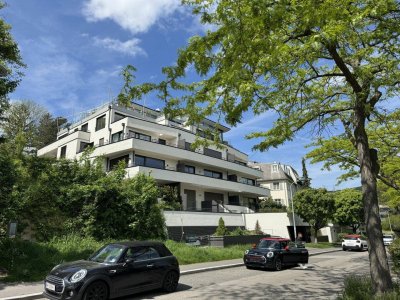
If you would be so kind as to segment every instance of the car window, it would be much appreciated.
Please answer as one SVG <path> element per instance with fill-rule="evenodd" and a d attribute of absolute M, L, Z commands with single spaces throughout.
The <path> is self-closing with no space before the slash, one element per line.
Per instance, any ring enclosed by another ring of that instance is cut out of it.
<path fill-rule="evenodd" d="M 133 259 L 135 261 L 140 261 L 152 259 L 160 257 L 159 253 L 152 247 L 133 247 L 135 248 L 130 248 L 127 250 L 126 257 L 127 258 Z"/>
<path fill-rule="evenodd" d="M 124 247 L 119 245 L 118 245 L 111 244 L 104 247 L 99 250 L 89 258 L 89 260 L 98 262 L 103 263 L 113 263 L 117 262 L 121 254 L 123 253 Z"/>

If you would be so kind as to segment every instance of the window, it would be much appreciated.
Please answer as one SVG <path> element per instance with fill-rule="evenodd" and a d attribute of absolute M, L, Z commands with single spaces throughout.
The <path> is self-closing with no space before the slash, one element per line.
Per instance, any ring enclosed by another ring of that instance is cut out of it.
<path fill-rule="evenodd" d="M 62 147 L 61 146 L 60 154 L 60 158 L 65 158 L 66 156 L 66 152 L 67 146 L 66 145 Z"/>
<path fill-rule="evenodd" d="M 130 248 L 127 250 L 125 258 L 128 259 L 132 259 L 135 261 L 139 261 L 148 260 L 161 257 L 157 250 L 151 247 L 136 247 L 134 248 Z"/>
<path fill-rule="evenodd" d="M 273 182 L 273 186 L 272 189 L 275 190 L 279 190 L 280 189 L 280 185 L 279 182 Z"/>
<path fill-rule="evenodd" d="M 235 160 L 234 162 L 241 165 L 246 166 L 248 165 L 246 163 L 241 161 Z"/>
<path fill-rule="evenodd" d="M 222 157 L 222 153 L 218 151 L 213 150 L 208 148 L 204 148 L 204 153 L 205 155 L 221 159 Z"/>
<path fill-rule="evenodd" d="M 242 177 L 241 180 L 242 183 L 249 185 L 255 186 L 255 180 L 253 179 L 246 178 Z"/>
<path fill-rule="evenodd" d="M 129 163 L 129 155 L 125 155 L 125 156 L 118 157 L 110 160 L 109 165 L 109 169 L 111 170 L 113 169 L 118 165 L 120 161 L 124 161 L 125 162 L 125 166 L 127 167 Z"/>
<path fill-rule="evenodd" d="M 114 122 L 116 122 L 126 117 L 125 115 L 121 114 L 116 112 L 114 116 Z"/>
<path fill-rule="evenodd" d="M 138 155 L 135 155 L 135 165 L 138 166 L 143 166 L 160 169 L 165 169 L 165 161 L 149 157 L 142 156 Z"/>
<path fill-rule="evenodd" d="M 219 179 L 222 179 L 222 174 L 221 172 L 213 171 L 205 169 L 204 170 L 204 174 L 205 176 Z"/>
<path fill-rule="evenodd" d="M 102 139 L 99 139 L 99 146 L 103 146 L 104 144 L 104 138 L 100 138 Z"/>
<path fill-rule="evenodd" d="M 195 174 L 195 167 L 193 166 L 185 165 L 184 169 L 185 173 Z"/>
<path fill-rule="evenodd" d="M 106 116 L 104 115 L 96 119 L 96 131 L 100 130 L 101 129 L 105 128 L 106 118 Z"/>
<path fill-rule="evenodd" d="M 236 174 L 230 174 L 232 175 L 228 175 L 227 178 L 229 181 L 237 182 L 237 178 L 238 179 Z"/>
<path fill-rule="evenodd" d="M 233 196 L 228 196 L 228 201 L 229 205 L 240 205 L 239 196 L 237 195 Z"/>
<path fill-rule="evenodd" d="M 123 131 L 119 131 L 121 132 L 118 132 L 112 135 L 112 143 L 117 142 L 123 139 Z"/>
<path fill-rule="evenodd" d="M 166 140 L 162 139 L 158 139 L 158 143 L 164 145 L 166 145 Z"/>
<path fill-rule="evenodd" d="M 274 199 L 275 203 L 281 205 L 282 205 L 282 200 L 280 199 Z"/>
<path fill-rule="evenodd" d="M 94 143 L 81 142 L 80 144 L 80 148 L 79 152 L 83 152 L 86 148 L 91 147 L 93 147 Z"/>
<path fill-rule="evenodd" d="M 143 140 L 147 141 L 151 141 L 151 136 L 144 134 L 136 132 L 130 131 L 129 134 L 130 137 L 134 137 L 134 138 Z"/>
<path fill-rule="evenodd" d="M 81 131 L 83 131 L 87 132 L 88 130 L 88 123 L 86 123 L 81 126 Z"/>
<path fill-rule="evenodd" d="M 273 166 L 272 164 L 272 172 L 278 172 L 278 165 L 274 164 Z"/>

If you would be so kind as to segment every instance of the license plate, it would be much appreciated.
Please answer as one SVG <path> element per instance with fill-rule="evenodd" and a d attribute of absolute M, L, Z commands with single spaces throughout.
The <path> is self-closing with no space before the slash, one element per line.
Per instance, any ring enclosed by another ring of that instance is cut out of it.
<path fill-rule="evenodd" d="M 46 282 L 45 285 L 46 289 L 53 291 L 55 291 L 55 285 L 48 282 Z"/>

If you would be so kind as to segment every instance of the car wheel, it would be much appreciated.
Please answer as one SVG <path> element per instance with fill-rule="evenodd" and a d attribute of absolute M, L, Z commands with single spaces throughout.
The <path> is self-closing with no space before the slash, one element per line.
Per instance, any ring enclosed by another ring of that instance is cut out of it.
<path fill-rule="evenodd" d="M 346 247 L 343 246 L 342 248 L 344 252 L 345 251 L 347 250 Z"/>
<path fill-rule="evenodd" d="M 281 259 L 277 257 L 275 260 L 275 270 L 278 271 L 282 270 L 282 263 Z"/>
<path fill-rule="evenodd" d="M 247 266 L 246 264 L 246 268 L 249 269 L 254 269 L 250 266 Z"/>
<path fill-rule="evenodd" d="M 165 291 L 169 293 L 173 292 L 177 289 L 179 278 L 179 276 L 177 272 L 173 271 L 170 271 L 165 275 L 162 287 L 164 291 Z"/>
<path fill-rule="evenodd" d="M 87 287 L 83 296 L 83 300 L 104 300 L 108 299 L 108 287 L 104 282 L 100 281 L 96 281 Z"/>

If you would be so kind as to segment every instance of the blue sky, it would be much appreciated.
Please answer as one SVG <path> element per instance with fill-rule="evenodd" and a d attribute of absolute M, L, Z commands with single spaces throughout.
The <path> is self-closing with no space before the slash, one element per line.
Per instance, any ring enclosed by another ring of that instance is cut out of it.
<path fill-rule="evenodd" d="M 180 0 L 8 0 L 6 8 L 0 11 L 1 16 L 12 26 L 12 33 L 20 48 L 23 59 L 27 66 L 23 80 L 15 92 L 9 97 L 13 100 L 32 100 L 42 105 L 54 115 L 72 117 L 78 113 L 100 105 L 118 94 L 123 84 L 120 73 L 124 66 L 131 64 L 137 68 L 137 83 L 162 79 L 161 68 L 173 64 L 176 59 L 178 49 L 184 47 L 191 36 L 195 34 L 202 34 L 205 29 L 189 11 L 180 6 Z M 248 114 L 241 124 L 226 134 L 225 139 L 231 142 L 236 148 L 249 154 L 249 159 L 260 162 L 278 162 L 291 165 L 301 174 L 301 159 L 308 151 L 303 147 L 311 141 L 307 132 L 300 134 L 294 141 L 263 153 L 250 151 L 255 141 L 244 140 L 244 136 L 249 132 L 269 129 L 275 116 L 268 112 L 254 118 Z M 340 175 L 340 170 L 321 171 L 321 165 L 308 165 L 308 171 L 313 187 L 325 187 L 332 190 L 361 185 L 358 180 L 348 182 L 336 187 L 336 177 Z M 162 108 L 162 104 L 157 98 L 147 97 L 144 105 L 154 108 Z"/>

